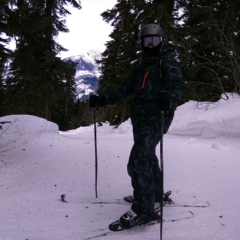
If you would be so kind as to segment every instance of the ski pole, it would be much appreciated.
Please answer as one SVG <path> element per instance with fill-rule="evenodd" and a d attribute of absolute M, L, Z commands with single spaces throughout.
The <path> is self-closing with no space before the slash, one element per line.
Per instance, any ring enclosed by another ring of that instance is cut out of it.
<path fill-rule="evenodd" d="M 97 190 L 97 186 L 98 170 L 98 163 L 97 148 L 97 135 L 96 120 L 96 108 L 94 108 L 93 112 L 94 128 L 94 134 L 95 150 L 95 193 L 97 199 L 98 197 Z"/>
<path fill-rule="evenodd" d="M 160 205 L 161 204 L 160 208 L 161 208 L 160 225 L 160 240 L 162 240 L 163 226 L 163 205 L 164 187 L 164 173 L 163 156 L 163 144 L 164 126 L 164 113 L 165 112 L 161 111 L 161 121 L 160 138 L 160 162 L 161 180 L 161 196 L 162 194 L 161 201 Z"/>

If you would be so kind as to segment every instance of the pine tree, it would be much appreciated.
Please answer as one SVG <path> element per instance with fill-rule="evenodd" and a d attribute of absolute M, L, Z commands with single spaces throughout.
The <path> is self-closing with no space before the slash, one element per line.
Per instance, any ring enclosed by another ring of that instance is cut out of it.
<path fill-rule="evenodd" d="M 0 4 L 0 115 L 1 117 L 4 113 L 4 89 L 3 80 L 5 75 L 6 69 L 6 65 L 11 53 L 11 51 L 7 46 L 7 45 L 10 41 L 10 37 L 9 39 L 8 34 L 7 22 L 6 20 L 9 12 L 10 10 L 8 6 L 8 0 L 2 0 Z"/>
<path fill-rule="evenodd" d="M 58 121 L 66 122 L 65 117 L 70 114 L 66 114 L 68 103 L 63 105 L 61 100 L 63 96 L 66 96 L 65 101 L 69 101 L 69 97 L 74 101 L 74 83 L 73 79 L 75 74 L 75 64 L 70 61 L 65 62 L 56 55 L 61 51 L 66 50 L 54 40 L 59 32 L 68 32 L 63 19 L 69 13 L 64 6 L 68 3 L 80 9 L 80 5 L 74 0 L 33 0 L 29 1 L 25 0 L 17 0 L 17 4 L 15 9 L 12 13 L 8 20 L 8 24 L 16 41 L 16 49 L 12 55 L 11 74 L 6 81 L 7 91 L 7 101 L 9 112 L 14 113 L 24 113 L 31 114 L 46 118 L 47 120 Z M 57 109 L 64 109 L 64 111 L 60 111 Z M 58 115 L 62 112 L 62 116 Z"/>
<path fill-rule="evenodd" d="M 214 101 L 219 99 L 221 94 L 225 92 L 239 92 L 239 59 L 239 27 L 239 3 L 231 0 L 223 1 L 216 0 L 211 2 L 204 0 L 192 0 L 190 1 L 178 1 L 179 7 L 184 8 L 184 13 L 182 17 L 183 24 L 178 28 L 178 40 L 181 52 L 180 57 L 184 67 L 183 68 L 185 79 L 187 81 L 186 88 L 187 98 L 204 101 Z"/>
<path fill-rule="evenodd" d="M 99 94 L 104 94 L 109 92 L 118 86 L 127 76 L 132 66 L 131 62 L 137 58 L 138 40 L 138 25 L 134 22 L 135 18 L 135 14 L 132 10 L 134 6 L 132 1 L 125 0 L 123 1 L 118 1 L 118 2 L 113 9 L 102 13 L 103 18 L 106 22 L 111 23 L 114 29 L 110 36 L 113 40 L 110 41 L 106 44 L 107 48 L 102 55 L 102 59 L 100 62 L 102 66 L 102 75 L 99 82 Z M 120 123 L 128 118 L 128 99 L 113 106 L 107 108 L 105 118 L 114 124 Z"/>

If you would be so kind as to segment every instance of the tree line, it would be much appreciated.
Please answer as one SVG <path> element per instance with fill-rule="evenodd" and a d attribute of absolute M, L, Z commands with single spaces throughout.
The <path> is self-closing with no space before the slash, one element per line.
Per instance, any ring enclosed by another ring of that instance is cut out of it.
<path fill-rule="evenodd" d="M 106 94 L 117 86 L 127 77 L 135 61 L 141 57 L 141 51 L 139 41 L 139 33 L 142 26 L 149 23 L 160 23 L 166 35 L 166 41 L 177 50 L 179 60 L 182 67 L 186 88 L 183 102 L 190 100 L 213 102 L 219 100 L 224 93 L 229 92 L 240 93 L 240 2 L 233 0 L 132 0 L 118 0 L 115 6 L 101 14 L 104 21 L 114 27 L 109 39 L 106 43 L 106 49 L 102 54 L 102 58 L 98 61 L 101 72 L 98 94 Z M 58 123 L 62 129 L 72 128 L 92 123 L 91 111 L 88 107 L 88 102 L 82 102 L 76 99 L 74 81 L 75 68 L 74 63 L 70 61 L 66 62 L 56 57 L 59 52 L 65 49 L 54 40 L 58 33 L 62 31 L 68 32 L 63 18 L 69 13 L 64 6 L 68 3 L 80 9 L 81 5 L 73 0 L 3 0 L 0 5 L 0 27 L 1 31 L 0 40 L 0 71 L 1 75 L 0 86 L 0 114 L 25 113 L 40 116 Z M 106 120 L 113 124 L 118 124 L 126 120 L 129 116 L 129 103 L 132 99 L 128 98 L 113 106 L 104 107 L 98 110 L 98 121 Z M 10 37 L 16 39 L 16 50 L 12 52 L 6 48 L 6 44 Z"/>
<path fill-rule="evenodd" d="M 81 9 L 80 3 L 74 0 L 1 0 L 0 7 L 0 29 L 1 33 L 0 38 L 0 96 L 1 100 L 0 109 L 0 115 L 19 114 L 29 114 L 41 117 L 59 124 L 60 128 L 64 129 L 68 128 L 74 106 L 75 98 L 75 85 L 74 81 L 75 71 L 75 63 L 69 60 L 65 61 L 56 56 L 61 52 L 67 50 L 57 42 L 56 38 L 60 32 L 68 32 L 64 18 L 70 13 L 65 6 L 69 4 L 76 8 Z M 16 44 L 15 50 L 11 50 L 7 47 L 10 40 L 14 40 Z"/>

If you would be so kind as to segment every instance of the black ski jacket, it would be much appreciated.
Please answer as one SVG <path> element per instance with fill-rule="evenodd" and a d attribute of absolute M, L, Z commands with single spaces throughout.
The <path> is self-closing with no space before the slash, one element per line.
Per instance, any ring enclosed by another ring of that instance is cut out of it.
<path fill-rule="evenodd" d="M 176 59 L 176 53 L 174 49 L 166 47 L 158 57 L 150 58 L 143 55 L 141 62 L 136 65 L 132 72 L 121 85 L 106 96 L 106 104 L 113 104 L 122 99 L 132 94 L 135 94 L 131 109 L 131 118 L 145 118 L 153 116 L 160 116 L 161 110 L 158 106 L 159 99 L 162 94 L 169 93 L 172 97 L 173 105 L 171 109 L 164 111 L 165 119 L 165 123 L 164 132 L 166 133 L 172 121 L 175 110 L 183 96 L 184 90 L 184 84 L 181 69 Z"/>

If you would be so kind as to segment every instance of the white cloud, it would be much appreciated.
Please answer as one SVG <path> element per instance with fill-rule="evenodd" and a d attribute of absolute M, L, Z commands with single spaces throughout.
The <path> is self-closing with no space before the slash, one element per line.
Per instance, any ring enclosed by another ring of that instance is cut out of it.
<path fill-rule="evenodd" d="M 106 42 L 109 38 L 108 35 L 112 32 L 112 27 L 104 21 L 100 15 L 103 12 L 108 9 L 112 9 L 112 8 L 117 2 L 117 0 L 106 0 L 102 1 L 98 0 L 82 0 L 81 3 L 82 9 L 78 10 L 73 8 L 69 8 L 72 14 L 67 16 L 67 20 L 66 24 L 70 31 L 69 33 L 63 33 L 59 34 L 58 41 L 61 45 L 69 50 L 68 52 L 62 52 L 60 56 L 63 57 L 67 57 L 77 55 L 87 51 L 91 49 L 102 51 L 104 51 Z"/>

